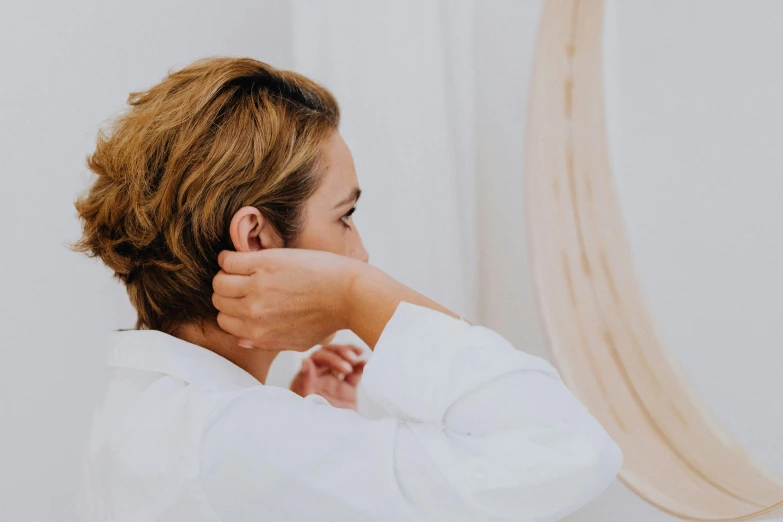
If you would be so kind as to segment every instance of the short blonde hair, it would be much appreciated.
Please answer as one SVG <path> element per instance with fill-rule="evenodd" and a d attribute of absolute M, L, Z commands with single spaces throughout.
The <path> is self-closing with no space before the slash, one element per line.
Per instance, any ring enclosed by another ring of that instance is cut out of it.
<path fill-rule="evenodd" d="M 212 58 L 201 60 L 167 76 L 163 81 L 148 90 L 129 95 L 129 109 L 98 135 L 96 150 L 87 158 L 87 165 L 97 176 L 75 205 L 83 227 L 82 238 L 73 245 L 74 249 L 101 259 L 125 285 L 138 315 L 136 327 L 172 332 L 179 325 L 194 322 L 215 324 L 217 312 L 211 302 L 211 280 L 218 271 L 217 256 L 222 249 L 233 249 L 228 230 L 232 215 L 245 205 L 258 208 L 288 246 L 301 230 L 304 204 L 318 186 L 322 144 L 338 129 L 340 115 L 337 102 L 329 91 L 303 76 L 248 58 Z"/>

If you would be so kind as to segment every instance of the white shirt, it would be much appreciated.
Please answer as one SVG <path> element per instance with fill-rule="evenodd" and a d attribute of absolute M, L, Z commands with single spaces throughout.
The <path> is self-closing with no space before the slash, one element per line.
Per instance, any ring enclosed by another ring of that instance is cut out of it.
<path fill-rule="evenodd" d="M 616 475 L 622 459 L 620 450 L 598 423 L 566 388 L 550 363 L 516 350 L 497 333 L 422 307 L 402 302 L 380 337 L 357 391 L 358 412 L 335 408 L 316 394 L 303 398 L 284 388 L 263 385 L 236 365 L 210 351 L 155 330 L 115 332 L 109 360 L 110 382 L 105 400 L 95 415 L 88 456 L 88 498 L 95 520 L 121 522 L 172 521 L 274 522 L 553 521 L 580 507 L 605 489 Z"/>

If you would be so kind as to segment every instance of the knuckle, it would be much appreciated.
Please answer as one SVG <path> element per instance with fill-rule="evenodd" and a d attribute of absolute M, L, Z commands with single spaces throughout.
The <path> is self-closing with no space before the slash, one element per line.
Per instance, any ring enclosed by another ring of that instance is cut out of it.
<path fill-rule="evenodd" d="M 263 343 L 265 338 L 266 332 L 264 328 L 260 325 L 255 324 L 250 327 L 250 332 L 253 339 L 258 340 Z"/>
<path fill-rule="evenodd" d="M 264 288 L 264 283 L 265 279 L 264 277 L 264 273 L 260 273 L 257 271 L 250 274 L 248 284 L 253 290 L 261 292 Z"/>
<path fill-rule="evenodd" d="M 249 300 L 247 303 L 247 313 L 251 319 L 260 319 L 263 315 L 263 306 L 258 302 L 254 300 Z"/>

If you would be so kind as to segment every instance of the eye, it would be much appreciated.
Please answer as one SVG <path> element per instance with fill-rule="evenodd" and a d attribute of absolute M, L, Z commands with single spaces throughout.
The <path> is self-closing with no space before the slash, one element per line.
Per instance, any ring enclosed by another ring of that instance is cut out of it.
<path fill-rule="evenodd" d="M 352 208 L 345 214 L 340 218 L 344 225 L 348 227 L 350 227 L 350 225 L 348 221 L 354 213 L 356 211 L 356 207 L 355 206 Z"/>

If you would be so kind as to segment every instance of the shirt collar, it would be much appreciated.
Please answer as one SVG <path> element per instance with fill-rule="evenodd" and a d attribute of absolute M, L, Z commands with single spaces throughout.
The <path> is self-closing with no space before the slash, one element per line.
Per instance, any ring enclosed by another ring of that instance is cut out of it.
<path fill-rule="evenodd" d="M 178 378 L 190 383 L 199 383 L 219 381 L 232 383 L 244 387 L 261 385 L 259 381 L 250 374 L 230 361 L 207 349 L 157 330 L 128 330 L 113 332 L 109 335 L 110 349 L 107 365 L 111 367 L 126 368 L 161 373 Z"/>

